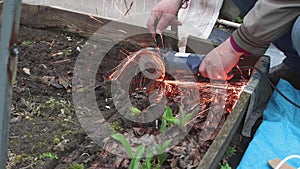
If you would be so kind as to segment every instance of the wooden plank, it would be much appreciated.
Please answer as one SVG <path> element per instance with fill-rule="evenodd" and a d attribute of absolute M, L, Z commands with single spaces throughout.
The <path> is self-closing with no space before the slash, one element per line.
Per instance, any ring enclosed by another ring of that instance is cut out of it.
<path fill-rule="evenodd" d="M 46 0 L 22 0 L 23 3 L 34 5 L 40 5 L 56 7 L 61 9 L 70 10 L 76 11 L 92 15 L 96 15 L 100 17 L 106 18 L 110 20 L 114 20 L 122 18 L 122 22 L 127 22 L 125 23 L 146 27 L 146 23 L 149 13 L 150 15 L 151 9 L 161 0 L 102 0 Z"/>
<path fill-rule="evenodd" d="M 207 54 L 213 49 L 214 49 L 214 47 L 212 43 L 208 40 L 203 39 L 193 36 L 189 35 L 191 36 L 188 36 L 187 43 L 186 52 L 190 53 Z"/>
<path fill-rule="evenodd" d="M 35 28 L 43 28 L 41 29 L 49 28 L 74 33 L 84 37 L 89 38 L 93 35 L 96 37 L 103 39 L 103 38 L 108 40 L 112 42 L 117 42 L 124 39 L 129 38 L 127 42 L 131 42 L 129 37 L 141 34 L 144 42 L 145 47 L 151 46 L 151 44 L 155 44 L 154 40 L 150 34 L 148 29 L 138 26 L 116 21 L 112 21 L 107 19 L 93 16 L 81 13 L 70 11 L 44 6 L 23 4 L 22 7 L 21 24 L 28 27 Z M 176 33 L 173 31 L 165 31 L 164 36 L 165 46 L 177 51 L 177 42 Z"/>

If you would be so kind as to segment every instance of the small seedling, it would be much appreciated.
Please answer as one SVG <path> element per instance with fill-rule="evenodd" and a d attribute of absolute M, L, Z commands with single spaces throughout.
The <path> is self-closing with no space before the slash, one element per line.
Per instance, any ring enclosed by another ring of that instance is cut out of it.
<path fill-rule="evenodd" d="M 226 151 L 225 154 L 225 158 L 227 159 L 234 155 L 236 152 L 237 151 L 235 146 L 229 146 Z"/>
<path fill-rule="evenodd" d="M 110 123 L 112 128 L 115 132 L 121 132 L 123 129 L 120 124 L 117 120 L 115 120 Z"/>
<path fill-rule="evenodd" d="M 28 46 L 32 44 L 33 42 L 34 41 L 26 40 L 22 42 L 22 45 Z"/>
<path fill-rule="evenodd" d="M 48 157 L 48 158 L 53 159 L 58 159 L 58 156 L 57 155 L 50 152 L 47 152 L 43 153 L 39 155 L 39 159 L 44 159 Z"/>
<path fill-rule="evenodd" d="M 60 141 L 61 140 L 57 137 L 53 137 L 55 138 L 53 140 L 54 144 L 58 144 Z"/>
<path fill-rule="evenodd" d="M 187 114 L 181 107 L 180 109 L 181 115 L 182 115 L 180 123 L 180 127 L 184 127 L 190 120 L 192 117 L 193 113 L 189 113 Z"/>
<path fill-rule="evenodd" d="M 172 140 L 168 140 L 163 144 L 161 145 L 157 145 L 156 148 L 157 154 L 155 159 L 154 156 L 150 148 L 147 148 L 147 151 L 145 163 L 142 164 L 142 169 L 160 169 L 167 158 L 167 154 L 166 151 L 170 144 L 171 144 Z"/>
<path fill-rule="evenodd" d="M 123 135 L 119 133 L 117 133 L 110 136 L 115 139 L 121 143 L 125 149 L 126 152 L 130 158 L 132 158 L 130 165 L 130 169 L 138 169 L 140 164 L 140 161 L 144 153 L 145 145 L 140 145 L 137 147 L 135 155 L 133 156 L 132 150 L 129 143 Z"/>
<path fill-rule="evenodd" d="M 72 50 L 69 50 L 67 49 L 62 51 L 62 55 L 65 57 L 69 56 L 71 54 Z"/>
<path fill-rule="evenodd" d="M 129 143 L 123 135 L 119 133 L 117 133 L 112 135 L 111 136 L 111 137 L 118 141 L 122 144 L 125 149 L 126 152 L 131 159 L 133 157 L 131 148 Z"/>
<path fill-rule="evenodd" d="M 56 99 L 51 97 L 49 101 L 48 100 L 49 106 L 51 109 L 55 109 L 59 104 L 59 103 Z"/>
<path fill-rule="evenodd" d="M 162 165 L 165 161 L 167 159 L 167 155 L 166 151 L 170 144 L 171 144 L 172 140 L 170 139 L 171 140 L 167 140 L 164 144 L 160 145 L 157 145 L 156 148 L 158 156 L 158 165 L 161 166 L 162 166 Z"/>
<path fill-rule="evenodd" d="M 232 169 L 228 163 L 227 162 L 223 164 L 220 166 L 220 169 Z"/>
<path fill-rule="evenodd" d="M 163 164 L 167 158 L 167 154 L 166 151 L 170 144 L 171 144 L 172 140 L 170 139 L 171 140 L 167 140 L 164 144 L 156 146 L 157 156 L 155 159 L 151 149 L 148 147 L 146 150 L 146 157 L 145 161 L 142 165 L 142 169 L 160 169 Z M 145 145 L 140 145 L 137 147 L 135 155 L 133 157 L 132 149 L 129 143 L 123 135 L 119 133 L 118 133 L 111 135 L 111 137 L 120 142 L 123 146 L 126 152 L 130 158 L 132 158 L 130 165 L 130 169 L 139 169 L 140 165 L 141 162 L 140 162 L 145 150 Z"/>
<path fill-rule="evenodd" d="M 72 134 L 72 130 L 65 130 L 64 133 L 64 135 L 67 135 Z"/>
<path fill-rule="evenodd" d="M 55 98 L 51 97 L 47 103 L 50 109 L 51 108 L 52 110 L 57 109 L 59 109 L 67 107 L 69 107 L 67 103 L 67 101 L 63 100 L 56 100 Z"/>
<path fill-rule="evenodd" d="M 139 169 L 140 162 L 142 157 L 144 153 L 145 147 L 145 145 L 139 145 L 136 150 L 135 156 L 134 157 L 131 161 L 130 165 L 130 169 Z"/>
<path fill-rule="evenodd" d="M 235 146 L 229 146 L 226 151 L 223 158 L 221 163 L 220 164 L 220 169 L 231 169 L 231 168 L 228 163 L 228 159 L 236 153 L 236 151 L 237 151 Z"/>
<path fill-rule="evenodd" d="M 139 109 L 135 107 L 131 107 L 131 114 L 132 116 L 136 116 L 140 114 L 141 113 L 141 109 L 140 111 Z"/>
<path fill-rule="evenodd" d="M 237 17 L 236 20 L 236 22 L 242 24 L 243 22 L 243 18 L 239 17 Z"/>
<path fill-rule="evenodd" d="M 173 116 L 172 109 L 170 107 L 166 106 L 165 109 L 165 110 L 162 117 L 162 123 L 161 125 L 160 132 L 164 133 L 165 131 L 166 133 L 166 129 L 168 123 L 171 126 L 175 124 L 180 125 L 180 120 Z"/>
<path fill-rule="evenodd" d="M 142 164 L 142 169 L 151 169 L 151 168 L 154 164 L 152 161 L 154 156 L 152 150 L 148 147 L 146 151 L 146 156 L 145 163 Z"/>

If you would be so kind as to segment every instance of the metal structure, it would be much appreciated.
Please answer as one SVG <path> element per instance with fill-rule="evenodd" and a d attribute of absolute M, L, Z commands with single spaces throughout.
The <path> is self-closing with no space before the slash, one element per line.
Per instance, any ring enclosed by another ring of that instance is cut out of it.
<path fill-rule="evenodd" d="M 0 151 L 1 149 L 0 158 L 0 169 L 6 168 L 7 152 L 8 147 L 9 125 L 10 117 L 9 119 L 12 92 L 12 88 L 14 81 L 16 73 L 17 63 L 17 59 L 18 51 L 15 45 L 19 28 L 21 9 L 21 0 L 6 0 L 3 2 L 2 19 L 1 23 L 0 54 Z"/>

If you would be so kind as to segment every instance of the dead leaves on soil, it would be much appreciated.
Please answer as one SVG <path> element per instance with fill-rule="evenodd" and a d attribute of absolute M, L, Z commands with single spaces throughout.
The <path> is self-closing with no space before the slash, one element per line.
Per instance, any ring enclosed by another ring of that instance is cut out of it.
<path fill-rule="evenodd" d="M 44 83 L 49 86 L 52 86 L 58 89 L 64 89 L 68 92 L 71 92 L 72 91 L 71 86 L 72 88 L 71 81 L 71 77 L 63 77 L 47 76 L 43 76 L 39 78 L 41 79 L 40 80 Z"/>

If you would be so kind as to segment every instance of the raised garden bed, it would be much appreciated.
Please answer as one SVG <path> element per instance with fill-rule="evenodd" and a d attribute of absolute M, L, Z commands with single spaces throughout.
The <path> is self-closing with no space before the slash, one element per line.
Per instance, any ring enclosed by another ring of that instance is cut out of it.
<path fill-rule="evenodd" d="M 132 26 L 125 27 L 118 25 L 104 33 L 96 34 L 89 40 L 78 35 L 59 31 L 36 29 L 21 27 L 19 43 L 21 53 L 20 54 L 17 82 L 14 88 L 13 106 L 11 124 L 9 158 L 8 167 L 13 168 L 31 167 L 36 168 L 64 168 L 81 165 L 87 168 L 127 168 L 130 160 L 120 151 L 123 147 L 107 137 L 115 132 L 119 132 L 130 138 L 133 146 L 141 144 L 140 140 L 143 139 L 150 144 L 154 144 L 152 138 L 161 134 L 160 127 L 162 123 L 161 116 L 165 107 L 160 107 L 153 118 L 158 116 L 158 120 L 141 123 L 139 121 L 129 120 L 127 115 L 118 112 L 114 97 L 120 97 L 124 89 L 118 87 L 113 89 L 114 95 L 111 94 L 111 82 L 107 78 L 115 67 L 125 58 L 133 52 L 142 48 L 155 45 L 150 35 L 143 30 L 131 30 Z M 194 92 L 196 88 L 189 86 L 181 86 L 181 90 L 167 95 L 166 104 L 171 107 L 175 116 L 181 114 L 178 107 L 183 107 L 187 114 L 197 109 L 189 120 L 188 130 L 183 132 L 180 128 L 169 130 L 166 135 L 171 136 L 181 134 L 185 137 L 176 140 L 178 144 L 174 144 L 168 153 L 167 158 L 162 168 L 216 168 L 245 114 L 252 92 L 238 90 L 250 76 L 247 70 L 242 73 L 245 79 L 239 77 L 240 72 L 236 70 L 237 78 L 230 82 L 230 92 L 223 88 L 215 89 L 207 86 L 198 90 L 202 98 L 206 98 L 206 102 L 199 100 L 200 104 L 192 107 L 193 99 L 183 105 L 178 103 L 183 88 L 188 93 Z M 135 107 L 142 110 L 150 106 L 153 102 L 149 102 L 149 95 L 145 88 L 132 88 L 128 96 L 133 106 L 119 105 L 124 107 L 123 113 L 131 113 L 128 109 Z M 265 72 L 268 68 L 268 58 L 263 57 L 257 61 L 256 59 L 250 61 Z M 215 115 L 209 117 L 210 106 L 219 110 L 218 124 L 206 123 L 214 121 Z M 251 88 L 261 87 L 259 83 L 260 75 L 256 72 L 251 81 Z M 221 101 L 227 98 L 224 106 L 211 106 L 219 102 L 212 102 L 211 98 Z M 40 20 L 31 26 L 48 28 L 47 24 Z M 206 127 L 212 126 L 213 130 L 207 133 L 201 132 Z M 61 22 L 56 22 L 52 27 L 61 28 Z M 169 137 L 163 138 L 156 143 L 163 144 Z M 115 30 L 121 30 L 122 36 L 115 34 Z M 249 58 L 245 58 L 240 65 L 249 62 Z M 114 38 L 110 41 L 108 32 L 112 33 Z M 131 81 L 132 86 L 138 86 L 135 81 Z M 80 22 L 86 17 L 80 14 Z M 80 34 L 87 35 L 78 28 Z M 100 61 L 96 56 L 104 56 Z M 173 43 L 170 37 L 169 44 Z M 205 86 L 208 83 L 202 80 Z M 140 76 L 134 78 L 140 80 Z M 138 119 L 143 117 L 137 115 Z M 129 33 L 124 36 L 124 32 Z M 238 87 L 236 91 L 233 87 Z M 237 95 L 229 95 L 233 93 Z"/>

